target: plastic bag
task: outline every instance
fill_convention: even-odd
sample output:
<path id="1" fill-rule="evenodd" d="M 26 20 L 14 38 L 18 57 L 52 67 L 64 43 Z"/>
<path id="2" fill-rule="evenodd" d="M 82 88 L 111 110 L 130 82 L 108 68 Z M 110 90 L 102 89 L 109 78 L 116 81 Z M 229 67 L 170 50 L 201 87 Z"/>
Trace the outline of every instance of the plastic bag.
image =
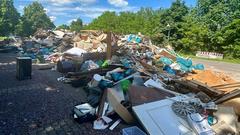
<path id="1" fill-rule="evenodd" d="M 171 65 L 172 63 L 172 62 L 169 58 L 165 57 L 161 57 L 160 60 L 163 64 L 167 65 Z"/>
<path id="2" fill-rule="evenodd" d="M 90 70 L 99 68 L 99 65 L 94 62 L 95 61 L 89 60 L 87 61 L 86 61 L 83 63 L 81 67 L 81 71 L 90 71 Z"/>

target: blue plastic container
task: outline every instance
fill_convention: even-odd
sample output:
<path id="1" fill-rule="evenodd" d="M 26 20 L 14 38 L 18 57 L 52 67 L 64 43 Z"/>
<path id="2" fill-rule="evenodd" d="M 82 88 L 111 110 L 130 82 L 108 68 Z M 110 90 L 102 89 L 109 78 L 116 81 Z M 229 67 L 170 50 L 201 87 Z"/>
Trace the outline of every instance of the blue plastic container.
<path id="1" fill-rule="evenodd" d="M 122 135 L 145 135 L 147 134 L 142 131 L 142 130 L 135 126 L 131 127 L 122 129 Z"/>

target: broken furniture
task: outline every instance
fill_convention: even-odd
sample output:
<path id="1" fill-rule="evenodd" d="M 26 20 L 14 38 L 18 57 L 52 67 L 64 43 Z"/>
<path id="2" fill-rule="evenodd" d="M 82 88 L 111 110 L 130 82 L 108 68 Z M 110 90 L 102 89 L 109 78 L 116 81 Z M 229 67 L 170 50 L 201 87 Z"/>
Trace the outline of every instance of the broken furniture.
<path id="1" fill-rule="evenodd" d="M 189 97 L 178 96 L 170 99 L 166 99 L 149 103 L 144 104 L 137 106 L 133 106 L 133 110 L 137 117 L 150 135 L 170 135 L 189 134 L 193 135 L 195 134 L 192 130 L 187 123 L 187 122 L 180 118 L 175 114 L 171 108 L 172 103 L 176 101 L 189 100 Z"/>

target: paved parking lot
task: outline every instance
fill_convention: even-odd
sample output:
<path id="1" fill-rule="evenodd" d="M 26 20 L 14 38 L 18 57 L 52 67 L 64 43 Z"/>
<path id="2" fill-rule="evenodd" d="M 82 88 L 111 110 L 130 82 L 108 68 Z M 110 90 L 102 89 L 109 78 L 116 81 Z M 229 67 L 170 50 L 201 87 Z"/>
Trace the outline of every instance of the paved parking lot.
<path id="1" fill-rule="evenodd" d="M 16 73 L 15 54 L 0 54 L 0 126 L 0 135 L 27 135 L 29 134 L 50 135 L 105 135 L 120 134 L 121 129 L 123 125 L 119 125 L 114 131 L 106 130 L 101 131 L 97 131 L 92 128 L 92 123 L 79 124 L 74 121 L 71 115 L 73 106 L 85 101 L 86 95 L 84 91 L 80 88 L 74 88 L 67 84 L 63 84 L 62 82 L 58 82 L 57 78 L 61 76 L 61 74 L 55 71 L 47 70 L 38 70 L 37 66 L 33 66 L 32 79 L 30 80 L 18 81 L 15 77 Z"/>

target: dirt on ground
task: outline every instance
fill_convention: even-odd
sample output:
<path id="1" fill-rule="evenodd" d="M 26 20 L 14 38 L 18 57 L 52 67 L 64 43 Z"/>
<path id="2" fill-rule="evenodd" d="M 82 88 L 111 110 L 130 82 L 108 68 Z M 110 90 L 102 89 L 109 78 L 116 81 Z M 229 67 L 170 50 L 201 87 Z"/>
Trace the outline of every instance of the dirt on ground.
<path id="1" fill-rule="evenodd" d="M 195 64 L 200 63 L 204 65 L 205 69 L 214 71 L 223 72 L 227 75 L 234 79 L 235 80 L 239 82 L 240 82 L 240 64 L 229 63 L 220 61 L 214 61 L 198 59 L 193 59 L 193 63 Z"/>
<path id="2" fill-rule="evenodd" d="M 187 80 L 195 80 L 205 84 L 209 86 L 225 92 L 229 92 L 235 89 L 237 88 L 235 87 L 239 87 L 240 83 L 236 83 L 238 82 L 236 81 L 229 76 L 223 73 L 224 72 L 220 72 L 209 70 L 196 70 L 192 72 L 194 73 L 189 74 L 186 77 Z"/>

